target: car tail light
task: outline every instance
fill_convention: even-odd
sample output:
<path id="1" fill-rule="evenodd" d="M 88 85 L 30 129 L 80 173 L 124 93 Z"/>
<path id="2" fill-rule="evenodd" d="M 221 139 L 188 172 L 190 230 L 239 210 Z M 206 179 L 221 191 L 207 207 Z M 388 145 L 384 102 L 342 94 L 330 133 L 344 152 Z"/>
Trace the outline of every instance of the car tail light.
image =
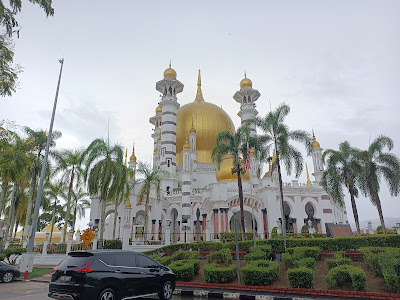
<path id="1" fill-rule="evenodd" d="M 57 267 L 54 267 L 53 271 L 54 269 L 54 271 L 58 271 Z"/>
<path id="2" fill-rule="evenodd" d="M 90 260 L 84 268 L 76 270 L 73 272 L 82 273 L 92 272 L 92 269 L 90 268 L 91 262 L 92 264 L 93 260 Z"/>

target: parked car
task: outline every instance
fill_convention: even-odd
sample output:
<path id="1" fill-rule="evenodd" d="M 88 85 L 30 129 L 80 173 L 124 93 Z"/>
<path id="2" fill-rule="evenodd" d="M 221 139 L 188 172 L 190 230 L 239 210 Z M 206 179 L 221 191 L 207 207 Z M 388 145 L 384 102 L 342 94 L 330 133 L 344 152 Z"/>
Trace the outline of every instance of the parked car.
<path id="1" fill-rule="evenodd" d="M 20 277 L 20 272 L 17 267 L 10 265 L 7 264 L 1 261 L 0 262 L 0 281 L 7 283 L 8 283 L 15 279 Z"/>
<path id="2" fill-rule="evenodd" d="M 132 251 L 114 250 L 91 250 L 87 251 L 76 251 L 70 252 L 66 258 L 57 266 L 54 269 L 49 287 L 49 297 L 56 299 L 115 300 L 127 298 L 135 298 L 141 296 L 158 295 L 161 300 L 169 300 L 172 296 L 175 285 L 175 275 L 169 268 L 162 265 L 144 254 Z"/>

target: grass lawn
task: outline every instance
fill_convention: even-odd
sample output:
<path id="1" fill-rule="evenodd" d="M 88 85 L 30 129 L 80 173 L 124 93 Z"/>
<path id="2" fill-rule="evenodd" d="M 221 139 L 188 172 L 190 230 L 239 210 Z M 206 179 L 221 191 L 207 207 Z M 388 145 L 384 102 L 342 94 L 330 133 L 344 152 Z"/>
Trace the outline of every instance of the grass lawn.
<path id="1" fill-rule="evenodd" d="M 42 275 L 48 274 L 53 272 L 53 268 L 34 268 L 30 274 L 29 275 L 30 278 L 39 277 L 44 276 Z"/>

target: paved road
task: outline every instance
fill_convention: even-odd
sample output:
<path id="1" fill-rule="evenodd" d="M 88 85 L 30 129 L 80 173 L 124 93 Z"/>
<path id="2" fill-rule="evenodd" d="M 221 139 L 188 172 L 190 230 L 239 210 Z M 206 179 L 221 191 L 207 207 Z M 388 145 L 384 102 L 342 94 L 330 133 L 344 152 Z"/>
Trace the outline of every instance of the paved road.
<path id="1" fill-rule="evenodd" d="M 52 299 L 47 296 L 48 292 L 48 283 L 37 282 L 23 281 L 15 281 L 10 283 L 0 283 L 0 299 L 8 299 L 35 300 Z"/>

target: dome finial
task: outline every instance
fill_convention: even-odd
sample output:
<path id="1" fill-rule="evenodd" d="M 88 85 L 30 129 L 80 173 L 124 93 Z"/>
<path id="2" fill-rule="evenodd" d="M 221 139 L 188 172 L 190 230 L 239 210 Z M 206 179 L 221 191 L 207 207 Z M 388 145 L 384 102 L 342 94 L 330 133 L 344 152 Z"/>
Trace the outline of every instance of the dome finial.
<path id="1" fill-rule="evenodd" d="M 192 116 L 192 123 L 191 128 L 189 132 L 191 134 L 196 134 L 196 129 L 194 128 L 193 115 Z"/>
<path id="2" fill-rule="evenodd" d="M 202 93 L 201 84 L 201 75 L 200 70 L 199 68 L 198 74 L 197 91 L 197 92 L 196 96 L 195 101 L 199 102 L 203 102 L 204 100 Z"/>
<path id="3" fill-rule="evenodd" d="M 313 134 L 312 141 L 312 146 L 314 149 L 318 149 L 321 148 L 319 143 L 316 139 L 315 134 L 314 136 L 314 132 L 312 129 L 312 136 Z"/>
<path id="4" fill-rule="evenodd" d="M 170 69 L 171 67 L 171 60 L 170 58 L 169 67 Z"/>
<path id="5" fill-rule="evenodd" d="M 130 162 L 135 162 L 136 164 L 137 159 L 135 155 L 134 148 L 134 144 L 133 146 L 132 155 L 130 157 Z"/>
<path id="6" fill-rule="evenodd" d="M 127 165 L 127 149 L 126 147 L 125 159 L 124 164 L 126 168 Z"/>
<path id="7" fill-rule="evenodd" d="M 246 70 L 245 69 L 244 74 L 245 78 L 247 78 Z"/>
<path id="8" fill-rule="evenodd" d="M 244 79 L 241 80 L 240 84 L 240 88 L 247 87 L 252 87 L 252 82 L 248 77 L 247 79 L 247 74 L 245 69 L 244 75 Z"/>

